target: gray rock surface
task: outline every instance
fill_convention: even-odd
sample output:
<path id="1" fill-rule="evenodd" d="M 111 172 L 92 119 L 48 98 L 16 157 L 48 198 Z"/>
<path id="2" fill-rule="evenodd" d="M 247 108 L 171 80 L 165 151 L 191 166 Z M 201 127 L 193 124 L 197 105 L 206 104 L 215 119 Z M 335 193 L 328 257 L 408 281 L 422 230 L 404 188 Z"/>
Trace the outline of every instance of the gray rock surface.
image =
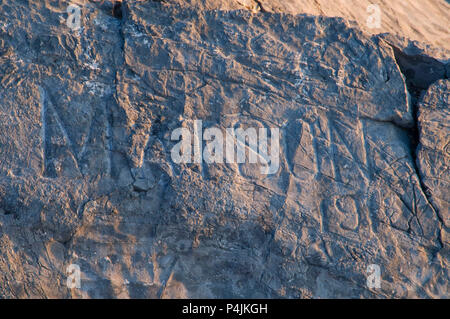
<path id="1" fill-rule="evenodd" d="M 449 147 L 448 80 L 443 79 L 424 88 L 419 103 L 408 92 L 407 83 L 390 45 L 380 38 L 367 36 L 340 18 L 239 11 L 202 10 L 150 2 L 124 3 L 122 20 L 111 16 L 110 3 L 84 5 L 80 29 L 75 31 L 65 26 L 65 1 L 54 7 L 26 1 L 0 3 L 0 298 L 52 297 L 67 298 L 117 297 L 122 298 L 228 298 L 417 297 L 448 298 L 449 226 Z M 280 167 L 274 175 L 262 175 L 257 164 L 176 164 L 171 157 L 171 133 L 178 127 L 192 128 L 193 120 L 202 120 L 204 127 L 274 127 L 280 129 Z M 82 274 L 81 289 L 66 288 L 67 268 L 70 264 L 79 264 Z M 366 287 L 367 266 L 372 263 L 381 266 L 381 289 Z M 418 146 L 414 132 L 419 132 Z"/>
<path id="2" fill-rule="evenodd" d="M 424 185 L 430 192 L 430 201 L 439 214 L 441 222 L 448 229 L 450 226 L 450 216 L 449 212 L 450 202 L 450 172 L 449 168 L 450 158 L 450 132 L 449 93 L 450 83 L 448 79 L 438 81 L 431 86 L 420 101 L 418 123 L 419 121 L 420 142 L 417 161 L 421 178 Z M 450 239 L 447 231 L 446 236 L 443 240 L 448 244 Z"/>

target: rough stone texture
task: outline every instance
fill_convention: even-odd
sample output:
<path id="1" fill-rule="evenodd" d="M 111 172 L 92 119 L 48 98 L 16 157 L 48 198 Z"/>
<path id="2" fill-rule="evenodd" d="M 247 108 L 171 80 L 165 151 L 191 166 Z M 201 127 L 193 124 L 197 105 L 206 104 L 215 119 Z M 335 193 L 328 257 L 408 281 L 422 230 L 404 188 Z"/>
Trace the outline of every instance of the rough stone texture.
<path id="1" fill-rule="evenodd" d="M 241 11 L 200 10 L 151 2 L 125 3 L 122 21 L 113 17 L 107 5 L 84 5 L 81 30 L 73 32 L 59 19 L 67 4 L 61 1 L 59 10 L 44 4 L 19 0 L 13 3 L 0 0 L 0 298 L 63 297 L 175 298 L 180 297 L 282 298 L 339 297 L 423 297 L 448 298 L 449 225 L 448 178 L 448 80 L 433 83 L 417 105 L 413 102 L 391 46 L 379 38 L 367 36 L 340 18 Z M 180 126 L 191 127 L 195 119 L 202 119 L 205 127 L 279 127 L 281 134 L 280 169 L 274 175 L 262 175 L 255 164 L 175 164 L 170 157 L 172 131 Z M 78 263 L 82 271 L 82 289 L 66 288 L 66 266 Z M 368 264 L 379 264 L 382 272 L 381 290 L 366 288 L 366 271 Z M 420 135 L 417 157 L 413 132 L 417 129 Z"/>
<path id="2" fill-rule="evenodd" d="M 449 94 L 450 84 L 449 80 L 440 80 L 430 87 L 420 102 L 418 121 L 419 121 L 420 143 L 417 162 L 420 170 L 420 175 L 424 186 L 429 190 L 431 202 L 440 216 L 440 220 L 447 230 L 443 239 L 447 248 L 450 240 L 448 232 L 450 225 L 450 171 L 449 167 L 450 159 L 450 113 L 449 106 L 450 98 Z"/>
<path id="3" fill-rule="evenodd" d="M 254 12 L 267 12 L 297 14 L 322 15 L 332 17 L 341 17 L 356 25 L 364 31 L 370 34 L 388 33 L 392 35 L 408 38 L 414 42 L 419 41 L 438 49 L 445 50 L 448 58 L 450 47 L 450 36 L 448 30 L 448 22 L 450 18 L 450 3 L 446 0 L 404 0 L 398 1 L 384 0 L 264 0 L 157 0 L 163 3 L 172 4 L 174 3 L 189 7 L 206 10 L 216 9 L 221 10 L 245 9 Z M 379 8 L 381 25 L 377 26 L 368 23 Z M 438 56 L 445 57 L 438 52 Z"/>

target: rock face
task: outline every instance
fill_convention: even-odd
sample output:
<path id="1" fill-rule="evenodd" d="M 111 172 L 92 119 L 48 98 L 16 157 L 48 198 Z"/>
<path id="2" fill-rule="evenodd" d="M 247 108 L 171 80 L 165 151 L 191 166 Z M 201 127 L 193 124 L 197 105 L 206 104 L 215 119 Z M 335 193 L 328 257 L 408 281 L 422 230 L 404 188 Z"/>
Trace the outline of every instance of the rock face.
<path id="1" fill-rule="evenodd" d="M 67 28 L 64 13 L 68 3 L 61 1 L 58 7 L 32 1 L 0 2 L 0 298 L 50 297 L 69 298 L 224 298 L 419 297 L 448 298 L 449 240 L 449 91 L 448 72 L 437 67 L 438 80 L 411 91 L 416 80 L 401 70 L 416 61 L 400 55 L 381 37 L 369 37 L 340 18 L 332 18 L 264 12 L 206 10 L 154 2 L 123 2 L 121 19 L 113 17 L 110 3 L 83 5 L 79 30 Z M 176 163 L 171 152 L 178 143 L 170 137 L 180 127 L 194 132 L 200 119 L 204 128 L 216 128 L 225 135 L 227 128 L 271 128 L 279 131 L 279 163 L 274 173 L 264 174 L 259 163 Z M 69 289 L 66 284 L 68 266 L 76 264 L 81 270 L 81 287 Z M 381 288 L 366 286 L 368 265 L 380 266 Z"/>

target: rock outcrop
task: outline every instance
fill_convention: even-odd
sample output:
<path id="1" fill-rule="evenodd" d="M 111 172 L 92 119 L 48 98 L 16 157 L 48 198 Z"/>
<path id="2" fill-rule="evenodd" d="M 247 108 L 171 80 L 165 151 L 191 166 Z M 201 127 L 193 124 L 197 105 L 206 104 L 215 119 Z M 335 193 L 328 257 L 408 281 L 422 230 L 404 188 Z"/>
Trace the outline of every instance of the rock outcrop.
<path id="1" fill-rule="evenodd" d="M 427 57 L 415 60 L 381 36 L 368 36 L 342 18 L 239 10 L 218 10 L 147 1 L 124 1 L 121 15 L 112 14 L 110 3 L 83 5 L 79 30 L 72 30 L 65 24 L 67 2 L 61 1 L 58 7 L 35 1 L 0 2 L 0 298 L 56 297 L 61 298 L 226 298 L 417 297 L 448 298 L 449 240 L 449 99 L 448 64 Z M 170 154 L 176 143 L 170 135 L 181 126 L 193 132 L 199 119 L 205 128 L 216 128 L 225 135 L 227 128 L 276 128 L 279 132 L 279 165 L 273 174 L 263 174 L 259 163 L 176 163 Z M 381 288 L 366 287 L 367 267 L 372 264 L 381 266 Z M 66 287 L 67 267 L 72 264 L 80 265 L 81 288 Z M 426 77 L 416 76 L 424 62 L 434 70 Z"/>

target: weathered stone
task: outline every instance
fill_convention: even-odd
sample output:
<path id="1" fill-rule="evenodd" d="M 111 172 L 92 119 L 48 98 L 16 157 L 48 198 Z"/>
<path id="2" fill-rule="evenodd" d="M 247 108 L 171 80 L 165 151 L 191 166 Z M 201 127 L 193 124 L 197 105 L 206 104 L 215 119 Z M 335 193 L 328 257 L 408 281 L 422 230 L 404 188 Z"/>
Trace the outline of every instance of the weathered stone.
<path id="1" fill-rule="evenodd" d="M 422 182 L 429 192 L 429 197 L 436 211 L 440 213 L 440 218 L 444 226 L 448 229 L 450 226 L 450 214 L 449 210 L 450 204 L 450 172 L 449 168 L 450 158 L 450 111 L 449 107 L 450 97 L 450 80 L 440 80 L 432 85 L 420 101 L 418 118 L 418 122 L 420 135 L 420 142 L 418 150 L 417 163 L 419 167 Z"/>
<path id="2" fill-rule="evenodd" d="M 449 142 L 448 81 L 442 80 L 431 85 L 419 104 L 417 123 L 413 103 L 392 47 L 378 37 L 368 37 L 342 19 L 273 13 L 203 10 L 151 2 L 123 3 L 122 20 L 113 17 L 111 3 L 84 5 L 80 30 L 73 31 L 60 21 L 61 11 L 25 1 L 0 3 L 0 205 L 5 213 L 0 215 L 0 296 L 7 298 L 45 297 L 194 298 L 427 297 L 448 298 L 448 146 Z M 192 130 L 195 120 L 202 120 L 204 128 L 278 128 L 280 133 L 280 165 L 275 174 L 262 174 L 258 163 L 177 164 L 171 157 L 171 132 L 182 126 Z M 66 268 L 73 263 L 79 265 L 83 276 L 80 289 L 66 288 Z M 367 268 L 371 263 L 381 266 L 381 289 L 369 289 L 366 285 Z M 413 136 L 416 128 L 420 134 L 417 156 Z"/>

